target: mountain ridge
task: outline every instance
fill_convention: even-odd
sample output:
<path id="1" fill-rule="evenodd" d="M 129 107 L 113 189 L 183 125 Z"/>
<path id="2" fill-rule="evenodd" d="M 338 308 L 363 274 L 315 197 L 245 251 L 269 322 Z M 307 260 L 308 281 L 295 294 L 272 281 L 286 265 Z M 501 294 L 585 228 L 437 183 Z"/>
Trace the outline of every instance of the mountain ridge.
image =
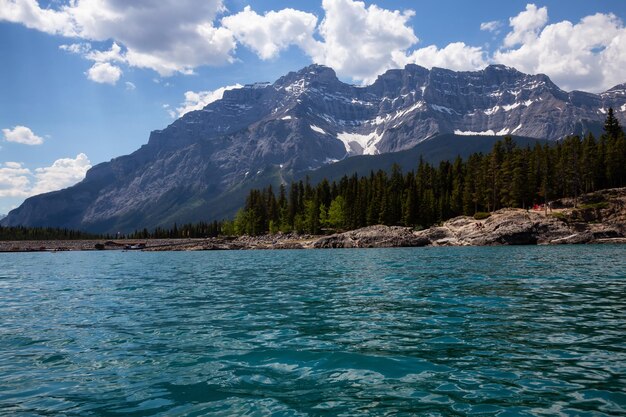
<path id="1" fill-rule="evenodd" d="M 79 228 L 100 232 L 109 232 L 171 224 L 179 217 L 207 220 L 219 212 L 218 198 L 243 185 L 261 181 L 269 170 L 279 176 L 314 170 L 351 156 L 384 154 L 411 149 L 423 141 L 441 134 L 501 136 L 511 134 L 555 141 L 569 134 L 599 129 L 609 106 L 623 120 L 626 115 L 626 88 L 620 84 L 600 94 L 563 91 L 544 74 L 530 75 L 502 65 L 491 65 L 482 70 L 458 72 L 439 68 L 428 69 L 415 65 L 387 71 L 368 86 L 354 86 L 341 82 L 331 68 L 314 64 L 281 77 L 273 83 L 257 83 L 224 92 L 224 97 L 200 110 L 187 113 L 164 129 L 151 132 L 148 142 L 135 152 L 94 166 L 80 183 L 70 188 L 30 198 L 1 221 L 5 225 L 38 225 Z"/>

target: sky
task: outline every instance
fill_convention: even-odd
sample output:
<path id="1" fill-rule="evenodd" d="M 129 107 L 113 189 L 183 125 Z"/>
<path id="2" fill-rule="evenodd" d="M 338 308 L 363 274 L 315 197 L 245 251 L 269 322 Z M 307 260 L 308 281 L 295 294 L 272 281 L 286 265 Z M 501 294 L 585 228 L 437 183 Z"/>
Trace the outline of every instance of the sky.
<path id="1" fill-rule="evenodd" d="M 198 109 L 222 96 L 223 90 L 258 81 L 270 81 L 315 62 L 332 67 L 343 81 L 360 85 L 371 84 L 384 71 L 414 63 L 430 68 L 441 67 L 457 70 L 479 70 L 492 63 L 506 64 L 526 73 L 545 73 L 564 90 L 604 91 L 617 84 L 626 82 L 626 0 L 549 0 L 536 2 L 491 0 L 378 0 L 374 1 L 330 0 L 273 1 L 263 0 L 0 0 L 0 214 L 6 213 L 30 196 L 67 187 L 81 180 L 91 166 L 134 151 L 147 142 L 150 131 L 162 129 L 189 110 Z"/>

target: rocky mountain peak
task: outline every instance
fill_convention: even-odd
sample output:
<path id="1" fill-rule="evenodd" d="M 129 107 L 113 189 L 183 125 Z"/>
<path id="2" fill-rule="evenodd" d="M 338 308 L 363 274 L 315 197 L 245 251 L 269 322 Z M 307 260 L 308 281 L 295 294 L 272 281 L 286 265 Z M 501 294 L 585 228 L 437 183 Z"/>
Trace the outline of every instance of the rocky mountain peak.
<path id="1" fill-rule="evenodd" d="M 372 85 L 368 86 L 368 90 L 377 95 L 384 97 L 391 97 L 409 93 L 419 88 L 424 85 L 429 74 L 429 70 L 423 67 L 413 64 L 407 64 L 404 69 L 391 69 L 380 75 Z"/>
<path id="2" fill-rule="evenodd" d="M 295 72 L 291 72 L 280 78 L 273 84 L 276 89 L 282 88 L 287 89 L 291 86 L 292 90 L 295 86 L 303 86 L 313 84 L 321 84 L 332 85 L 340 82 L 337 77 L 335 71 L 331 68 L 323 65 L 313 64 Z"/>
<path id="3" fill-rule="evenodd" d="M 608 98 L 626 98 L 626 83 L 622 83 L 615 86 L 604 92 L 600 94 L 600 96 Z"/>

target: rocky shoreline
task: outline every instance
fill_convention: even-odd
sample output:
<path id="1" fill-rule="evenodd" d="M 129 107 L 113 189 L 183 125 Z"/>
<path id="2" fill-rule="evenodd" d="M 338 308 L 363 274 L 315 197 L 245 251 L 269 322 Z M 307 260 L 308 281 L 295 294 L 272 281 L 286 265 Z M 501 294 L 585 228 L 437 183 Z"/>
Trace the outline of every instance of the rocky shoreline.
<path id="1" fill-rule="evenodd" d="M 94 240 L 72 241 L 0 241 L 0 252 L 11 252 L 95 250 L 189 251 L 204 250 L 284 249 L 363 248 L 450 246 L 541 245 L 604 243 L 626 243 L 626 187 L 601 191 L 582 196 L 577 199 L 562 199 L 551 202 L 549 210 L 536 211 L 519 209 L 503 209 L 495 212 L 485 219 L 462 216 L 451 219 L 438 226 L 419 231 L 406 227 L 377 225 L 351 231 L 325 236 L 286 234 L 256 236 L 224 237 L 201 239 L 167 239 L 98 241 Z"/>
<path id="2" fill-rule="evenodd" d="M 420 231 L 414 231 L 410 228 L 400 227 L 374 226 L 321 238 L 313 244 L 315 248 L 390 247 L 413 246 L 471 246 L 573 244 L 602 243 L 626 243 L 626 188 L 619 188 L 600 191 L 582 196 L 577 199 L 562 199 L 551 202 L 550 208 L 539 211 L 516 209 L 503 209 L 495 212 L 485 219 L 480 220 L 467 216 L 462 216 L 451 219 L 438 226 Z"/>

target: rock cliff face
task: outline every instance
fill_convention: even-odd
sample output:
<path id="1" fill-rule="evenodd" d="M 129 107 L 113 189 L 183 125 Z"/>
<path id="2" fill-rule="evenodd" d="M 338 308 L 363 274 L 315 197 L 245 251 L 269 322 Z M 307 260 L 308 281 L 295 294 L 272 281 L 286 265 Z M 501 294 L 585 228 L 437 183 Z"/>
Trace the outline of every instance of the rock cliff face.
<path id="1" fill-rule="evenodd" d="M 342 83 L 328 67 L 313 65 L 281 77 L 274 84 L 260 83 L 225 92 L 223 99 L 210 104 L 203 109 L 189 113 L 162 130 L 152 132 L 148 143 L 132 154 L 95 166 L 81 183 L 68 189 L 32 197 L 1 221 L 5 225 L 55 226 L 77 228 L 100 232 L 124 232 L 143 227 L 170 226 L 175 222 L 207 220 L 226 215 L 240 203 L 246 187 L 264 185 L 271 180 L 276 182 L 291 174 L 320 167 L 353 155 L 373 155 L 409 149 L 429 138 L 446 133 L 461 135 L 516 135 L 555 140 L 572 133 L 580 133 L 601 124 L 609 107 L 613 107 L 621 120 L 626 120 L 626 85 L 620 85 L 600 95 L 562 91 L 544 75 L 528 75 L 511 68 L 495 65 L 473 72 L 457 72 L 436 68 L 430 70 L 414 65 L 386 72 L 370 86 L 358 87 Z M 224 208 L 226 194 L 235 207 Z"/>

